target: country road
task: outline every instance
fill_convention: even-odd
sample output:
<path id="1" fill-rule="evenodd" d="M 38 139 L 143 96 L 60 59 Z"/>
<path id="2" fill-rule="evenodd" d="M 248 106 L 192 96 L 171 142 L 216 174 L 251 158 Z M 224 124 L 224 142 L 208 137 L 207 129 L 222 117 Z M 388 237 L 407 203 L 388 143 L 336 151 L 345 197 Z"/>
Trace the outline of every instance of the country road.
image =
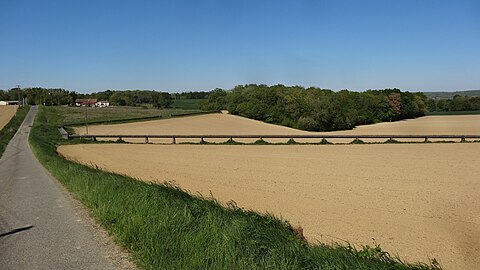
<path id="1" fill-rule="evenodd" d="M 37 108 L 33 106 L 16 135 L 10 142 L 3 156 L 0 160 L 0 269 L 115 269 L 124 268 L 113 253 L 110 241 L 106 240 L 107 236 L 98 230 L 84 210 L 58 182 L 50 176 L 37 160 L 29 147 L 28 138 Z"/>

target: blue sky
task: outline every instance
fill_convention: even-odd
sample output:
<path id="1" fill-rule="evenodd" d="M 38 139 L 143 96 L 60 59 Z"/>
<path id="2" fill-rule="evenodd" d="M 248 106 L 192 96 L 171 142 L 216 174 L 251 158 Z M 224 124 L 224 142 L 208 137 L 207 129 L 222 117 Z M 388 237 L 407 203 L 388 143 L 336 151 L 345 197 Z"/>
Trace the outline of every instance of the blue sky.
<path id="1" fill-rule="evenodd" d="M 0 0 L 0 89 L 11 88 L 18 84 L 23 86 L 60 87 L 80 92 L 89 92 L 110 89 L 152 89 L 168 91 L 209 90 L 219 87 L 229 89 L 239 84 L 254 83 L 314 86 L 336 90 L 345 89 L 356 90 L 377 89 L 394 87 L 411 91 L 430 91 L 480 89 L 480 1 L 405 0 L 399 1 L 293 0 L 289 1 L 249 0 L 165 0 L 161 1 L 81 0 L 31 1 L 25 0 Z"/>

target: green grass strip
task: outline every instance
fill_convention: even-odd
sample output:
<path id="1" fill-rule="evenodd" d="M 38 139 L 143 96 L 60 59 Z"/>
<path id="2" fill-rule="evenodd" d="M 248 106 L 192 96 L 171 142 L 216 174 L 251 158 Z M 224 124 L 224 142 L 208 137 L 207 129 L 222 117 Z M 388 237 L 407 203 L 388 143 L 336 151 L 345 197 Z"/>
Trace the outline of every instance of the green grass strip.
<path id="1" fill-rule="evenodd" d="M 8 144 L 13 137 L 14 136 L 21 125 L 30 108 L 30 106 L 25 106 L 23 107 L 19 107 L 16 114 L 12 118 L 0 131 L 0 157 L 2 156 Z"/>
<path id="2" fill-rule="evenodd" d="M 115 119 L 107 119 L 109 118 L 102 119 L 88 120 L 88 124 L 94 125 L 95 124 L 119 124 L 137 122 L 142 122 L 152 120 L 166 119 L 193 116 L 215 113 L 217 112 L 211 111 L 201 111 L 197 112 L 179 112 L 170 116 L 159 115 L 155 116 L 137 117 L 127 117 Z M 65 125 L 72 126 L 81 126 L 85 124 L 85 122 L 77 121 L 78 122 L 65 123 Z"/>
<path id="3" fill-rule="evenodd" d="M 176 187 L 167 185 L 149 184 L 124 176 L 98 170 L 69 161 L 58 156 L 55 148 L 62 142 L 57 130 L 59 116 L 47 108 L 40 109 L 30 136 L 30 143 L 37 157 L 48 170 L 90 209 L 97 221 L 102 224 L 113 237 L 116 242 L 131 252 L 138 265 L 144 269 L 358 269 L 433 269 L 437 266 L 405 264 L 387 254 L 378 247 L 367 247 L 361 250 L 357 250 L 349 246 L 311 245 L 296 237 L 291 226 L 286 222 L 269 215 L 264 215 L 238 208 L 233 202 L 224 207 L 213 200 L 192 196 Z"/>
<path id="4" fill-rule="evenodd" d="M 470 111 L 442 111 L 426 112 L 425 114 L 426 116 L 430 116 L 439 115 L 439 116 L 444 115 L 476 115 L 480 114 L 480 110 L 474 110 Z"/>
<path id="5" fill-rule="evenodd" d="M 181 109 L 190 110 L 196 109 L 200 109 L 201 106 L 199 105 L 203 102 L 205 102 L 209 99 L 175 99 L 177 100 L 173 100 L 172 107 Z"/>

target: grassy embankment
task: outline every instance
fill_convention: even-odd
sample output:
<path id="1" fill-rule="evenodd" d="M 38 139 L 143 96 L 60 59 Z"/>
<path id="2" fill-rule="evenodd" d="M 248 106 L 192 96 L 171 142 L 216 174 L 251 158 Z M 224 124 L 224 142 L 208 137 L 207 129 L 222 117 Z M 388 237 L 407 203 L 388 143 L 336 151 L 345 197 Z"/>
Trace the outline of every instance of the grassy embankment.
<path id="1" fill-rule="evenodd" d="M 88 207 L 97 221 L 103 225 L 119 244 L 131 252 L 138 265 L 145 269 L 434 269 L 434 266 L 404 264 L 390 256 L 376 247 L 369 247 L 359 250 L 346 246 L 333 246 L 321 244 L 309 244 L 299 238 L 289 224 L 274 217 L 240 209 L 233 203 L 225 207 L 212 200 L 192 196 L 177 188 L 167 185 L 149 184 L 124 176 L 98 170 L 63 159 L 56 154 L 56 146 L 63 143 L 55 127 L 62 124 L 59 108 L 40 108 L 30 138 L 30 142 L 35 153 L 44 166 Z"/>
<path id="2" fill-rule="evenodd" d="M 30 106 L 24 106 L 26 107 L 22 107 L 18 108 L 16 115 L 12 117 L 10 121 L 0 131 L 0 158 L 5 150 L 5 149 L 11 139 L 15 134 L 22 123 L 30 108 Z"/>

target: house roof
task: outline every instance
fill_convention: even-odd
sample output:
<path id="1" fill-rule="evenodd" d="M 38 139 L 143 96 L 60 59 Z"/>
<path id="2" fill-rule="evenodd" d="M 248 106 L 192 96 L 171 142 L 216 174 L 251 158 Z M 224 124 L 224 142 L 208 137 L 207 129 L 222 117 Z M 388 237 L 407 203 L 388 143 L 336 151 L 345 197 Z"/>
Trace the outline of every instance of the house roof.
<path id="1" fill-rule="evenodd" d="M 76 99 L 75 103 L 76 101 L 76 103 L 87 104 L 95 104 L 97 101 L 97 99 Z"/>

